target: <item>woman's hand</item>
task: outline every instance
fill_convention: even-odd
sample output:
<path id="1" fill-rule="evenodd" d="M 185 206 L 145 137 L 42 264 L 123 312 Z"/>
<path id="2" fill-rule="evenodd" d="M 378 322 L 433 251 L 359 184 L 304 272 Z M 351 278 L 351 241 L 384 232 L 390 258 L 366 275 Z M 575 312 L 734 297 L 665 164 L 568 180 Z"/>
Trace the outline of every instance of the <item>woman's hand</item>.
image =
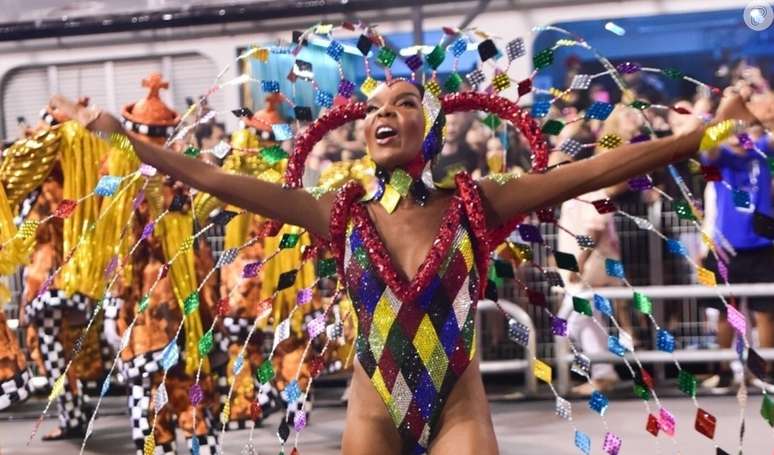
<path id="1" fill-rule="evenodd" d="M 62 116 L 73 120 L 79 123 L 89 130 L 102 132 L 108 134 L 124 131 L 121 124 L 115 117 L 103 112 L 94 106 L 88 107 L 67 98 L 61 95 L 55 95 L 49 100 L 49 105 L 53 113 L 57 113 Z"/>

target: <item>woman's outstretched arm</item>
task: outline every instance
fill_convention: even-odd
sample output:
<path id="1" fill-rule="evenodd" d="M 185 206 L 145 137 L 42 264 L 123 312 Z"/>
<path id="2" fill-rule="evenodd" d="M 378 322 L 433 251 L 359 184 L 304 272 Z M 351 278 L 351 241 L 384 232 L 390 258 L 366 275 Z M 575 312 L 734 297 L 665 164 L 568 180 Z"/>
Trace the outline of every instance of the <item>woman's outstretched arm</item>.
<path id="1" fill-rule="evenodd" d="M 544 174 L 528 174 L 501 185 L 487 179 L 481 184 L 490 217 L 490 224 L 496 225 L 521 213 L 527 213 L 542 207 L 549 207 L 594 190 L 611 186 L 631 178 L 644 174 L 671 163 L 689 158 L 698 151 L 705 129 L 697 120 L 697 124 L 689 132 L 652 141 L 623 145 L 609 152 L 578 162 L 566 165 Z M 748 122 L 756 121 L 739 95 L 729 95 L 721 105 L 718 111 L 717 120 L 736 119 Z"/>
<path id="2" fill-rule="evenodd" d="M 63 97 L 55 96 L 51 101 L 52 107 L 62 111 L 87 126 L 91 130 L 109 134 L 117 133 L 124 134 L 129 138 L 139 158 L 159 171 L 196 189 L 210 194 L 226 202 L 262 216 L 305 228 L 315 234 L 328 239 L 328 227 L 332 198 L 324 196 L 318 200 L 302 189 L 285 189 L 281 185 L 259 180 L 253 177 L 225 172 L 218 167 L 142 140 L 135 133 L 127 132 L 116 118 L 106 113 L 101 113 L 95 118 L 90 118 L 89 113 Z"/>

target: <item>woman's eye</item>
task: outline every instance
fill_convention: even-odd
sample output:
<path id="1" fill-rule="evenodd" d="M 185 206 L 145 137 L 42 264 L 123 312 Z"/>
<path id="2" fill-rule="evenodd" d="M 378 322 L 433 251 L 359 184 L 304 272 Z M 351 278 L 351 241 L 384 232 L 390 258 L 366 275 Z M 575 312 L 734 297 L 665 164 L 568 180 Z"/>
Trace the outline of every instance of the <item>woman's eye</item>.
<path id="1" fill-rule="evenodd" d="M 379 107 L 372 105 L 368 105 L 366 109 L 366 113 L 369 114 L 374 112 L 379 109 L 377 108 Z"/>
<path id="2" fill-rule="evenodd" d="M 400 105 L 404 107 L 408 107 L 412 108 L 416 107 L 416 103 L 413 101 L 403 101 Z"/>

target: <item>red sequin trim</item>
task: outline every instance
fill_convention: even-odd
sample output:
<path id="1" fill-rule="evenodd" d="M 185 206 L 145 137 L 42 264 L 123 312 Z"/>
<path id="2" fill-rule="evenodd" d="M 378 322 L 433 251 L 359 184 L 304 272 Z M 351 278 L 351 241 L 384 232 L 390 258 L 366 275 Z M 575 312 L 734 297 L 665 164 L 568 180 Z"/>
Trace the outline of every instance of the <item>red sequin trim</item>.
<path id="1" fill-rule="evenodd" d="M 330 248 L 336 260 L 338 273 L 340 277 L 344 277 L 344 253 L 346 241 L 346 231 L 351 209 L 357 204 L 357 200 L 365 194 L 363 187 L 357 181 L 350 181 L 338 190 L 331 212 L 330 223 Z"/>
<path id="2" fill-rule="evenodd" d="M 477 266 L 479 274 L 479 299 L 483 298 L 487 283 L 489 256 L 491 252 L 491 245 L 497 246 L 491 242 L 491 235 L 487 230 L 487 224 L 484 209 L 479 191 L 479 187 L 467 173 L 461 172 L 456 175 L 455 179 L 460 195 L 462 199 L 473 236 L 476 242 L 476 247 L 474 251 Z"/>
<path id="3" fill-rule="evenodd" d="M 440 266 L 451 245 L 462 215 L 462 203 L 459 197 L 454 197 L 443 218 L 436 238 L 433 242 L 430 250 L 411 281 L 406 281 L 395 268 L 387 250 L 364 206 L 357 203 L 352 209 L 352 219 L 362 236 L 363 242 L 375 269 L 382 279 L 402 302 L 412 302 L 427 287 L 432 279 L 437 273 Z"/>
<path id="4" fill-rule="evenodd" d="M 521 110 L 516 103 L 510 100 L 496 95 L 477 92 L 463 92 L 444 95 L 441 99 L 444 112 L 450 114 L 455 112 L 476 110 L 495 114 L 503 120 L 509 122 L 520 130 L 529 143 L 532 154 L 532 166 L 533 172 L 543 172 L 547 168 L 549 148 L 538 124 L 527 111 Z"/>
<path id="5" fill-rule="evenodd" d="M 314 145 L 322 139 L 325 134 L 351 121 L 364 118 L 366 114 L 366 102 L 356 102 L 338 106 L 329 111 L 314 122 L 304 131 L 296 136 L 293 152 L 289 158 L 285 174 L 285 186 L 289 188 L 300 188 L 306 160 Z"/>

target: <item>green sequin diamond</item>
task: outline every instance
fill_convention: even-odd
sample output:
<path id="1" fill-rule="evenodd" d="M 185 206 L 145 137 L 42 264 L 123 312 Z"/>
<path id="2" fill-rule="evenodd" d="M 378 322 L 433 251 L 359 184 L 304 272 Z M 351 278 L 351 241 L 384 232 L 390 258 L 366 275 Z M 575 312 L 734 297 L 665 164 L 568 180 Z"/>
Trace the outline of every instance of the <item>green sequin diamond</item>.
<path id="1" fill-rule="evenodd" d="M 591 304 L 589 300 L 581 297 L 573 296 L 573 307 L 575 311 L 581 314 L 588 316 L 592 316 L 592 308 Z"/>
<path id="2" fill-rule="evenodd" d="M 689 396 L 694 397 L 696 393 L 697 381 L 694 375 L 684 370 L 680 370 L 678 378 L 678 386 L 679 390 Z"/>
<path id="3" fill-rule="evenodd" d="M 259 367 L 256 374 L 257 378 L 261 384 L 266 384 L 274 378 L 275 374 L 272 363 L 269 359 L 266 359 Z"/>
<path id="4" fill-rule="evenodd" d="M 388 68 L 392 66 L 396 58 L 396 53 L 391 49 L 387 47 L 382 47 L 379 51 L 376 57 L 377 62 L 378 62 L 384 67 Z"/>
<path id="5" fill-rule="evenodd" d="M 679 70 L 675 68 L 664 68 L 666 69 L 662 69 L 662 73 L 667 77 L 674 80 L 678 80 L 683 78 L 684 74 L 684 73 Z"/>
<path id="6" fill-rule="evenodd" d="M 767 160 L 769 167 L 770 170 L 773 174 L 774 172 L 774 157 L 768 157 Z"/>
<path id="7" fill-rule="evenodd" d="M 444 89 L 449 93 L 453 93 L 458 91 L 463 81 L 462 77 L 458 73 L 454 72 L 447 78 L 444 84 Z"/>
<path id="8" fill-rule="evenodd" d="M 638 292 L 634 292 L 633 300 L 635 309 L 642 313 L 647 315 L 651 314 L 652 310 L 652 303 L 649 298 L 645 295 Z"/>
<path id="9" fill-rule="evenodd" d="M 391 175 L 389 183 L 400 195 L 404 197 L 408 194 L 410 186 L 412 182 L 411 176 L 405 171 L 401 169 L 395 169 Z"/>
<path id="10" fill-rule="evenodd" d="M 533 64 L 535 69 L 539 70 L 548 66 L 552 64 L 554 59 L 554 54 L 552 48 L 546 48 L 537 53 L 533 58 Z"/>
<path id="11" fill-rule="evenodd" d="M 440 66 L 445 59 L 445 51 L 439 44 L 430 53 L 426 55 L 426 61 L 431 68 L 435 70 Z"/>
<path id="12" fill-rule="evenodd" d="M 636 100 L 631 103 L 631 107 L 632 107 L 641 111 L 642 111 L 650 107 L 650 103 L 647 102 L 642 100 Z"/>
<path id="13" fill-rule="evenodd" d="M 546 122 L 543 126 L 541 130 L 544 134 L 551 135 L 558 135 L 564 127 L 564 124 L 561 120 L 551 119 Z"/>
<path id="14" fill-rule="evenodd" d="M 683 200 L 679 200 L 674 202 L 674 208 L 679 219 L 691 221 L 696 219 L 696 218 L 690 205 L 687 201 Z"/>
<path id="15" fill-rule="evenodd" d="M 317 266 L 317 275 L 321 278 L 329 277 L 336 273 L 336 266 L 335 259 L 331 258 L 326 259 L 322 259 L 318 261 Z"/>
<path id="16" fill-rule="evenodd" d="M 183 306 L 183 310 L 185 315 L 189 315 L 198 309 L 200 303 L 199 294 L 195 291 L 185 298 Z"/>
<path id="17" fill-rule="evenodd" d="M 138 304 L 137 308 L 137 312 L 140 313 L 144 312 L 148 307 L 149 305 L 149 296 L 145 295 L 144 295 Z"/>
<path id="18" fill-rule="evenodd" d="M 364 247 L 357 247 L 353 253 L 353 257 L 360 266 L 364 269 L 370 267 L 368 255 Z"/>
<path id="19" fill-rule="evenodd" d="M 275 146 L 264 148 L 260 151 L 261 156 L 266 163 L 270 166 L 274 165 L 280 161 L 288 157 L 288 154 L 279 146 L 275 145 Z"/>
<path id="20" fill-rule="evenodd" d="M 770 426 L 774 427 L 774 402 L 768 395 L 764 395 L 761 408 L 761 416 L 767 421 Z"/>
<path id="21" fill-rule="evenodd" d="M 298 243 L 300 238 L 300 234 L 288 233 L 284 233 L 280 241 L 279 246 L 282 249 L 286 249 L 295 247 Z"/>
<path id="22" fill-rule="evenodd" d="M 208 355 L 211 351 L 213 346 L 213 336 L 212 329 L 209 329 L 200 339 L 198 344 L 198 348 L 200 355 L 204 356 Z"/>
<path id="23" fill-rule="evenodd" d="M 634 387 L 634 395 L 640 398 L 645 401 L 648 401 L 651 397 L 649 390 L 645 387 L 641 385 L 635 384 Z"/>
<path id="24" fill-rule="evenodd" d="M 183 151 L 184 155 L 194 158 L 198 157 L 200 154 L 200 149 L 194 146 L 189 146 Z"/>
<path id="25" fill-rule="evenodd" d="M 495 130 L 500 126 L 502 122 L 498 116 L 494 114 L 488 114 L 482 121 L 485 125 L 489 127 L 490 129 Z"/>

